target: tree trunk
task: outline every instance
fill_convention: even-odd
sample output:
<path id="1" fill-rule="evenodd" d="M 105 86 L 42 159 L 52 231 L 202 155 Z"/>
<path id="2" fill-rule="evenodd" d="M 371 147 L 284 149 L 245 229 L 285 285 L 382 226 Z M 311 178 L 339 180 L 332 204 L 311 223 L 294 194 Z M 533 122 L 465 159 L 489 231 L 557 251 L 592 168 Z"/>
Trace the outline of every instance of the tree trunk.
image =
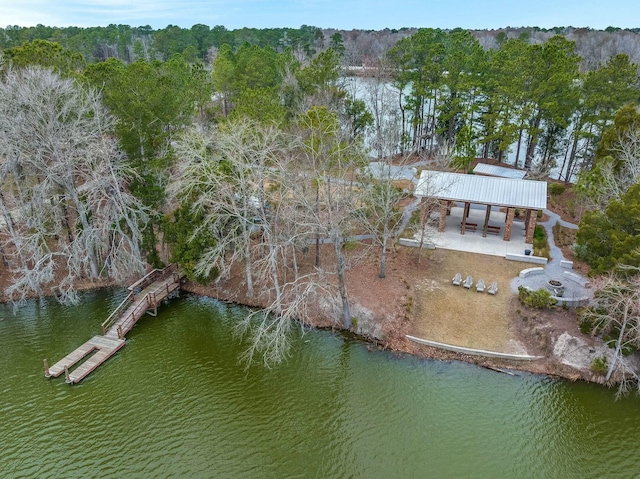
<path id="1" fill-rule="evenodd" d="M 339 286 L 339 291 L 342 303 L 342 308 L 343 324 L 344 328 L 348 330 L 351 329 L 352 323 L 349 303 L 348 301 L 346 285 L 345 279 L 346 263 L 342 249 L 344 243 L 344 239 L 336 239 L 334 242 L 337 261 L 337 274 Z"/>
<path id="2" fill-rule="evenodd" d="M 450 97 L 451 104 L 450 106 L 451 110 L 449 111 L 450 117 L 448 123 L 447 140 L 449 144 L 452 144 L 455 139 L 455 117 L 454 104 L 457 97 L 456 91 L 452 93 Z"/>
<path id="3" fill-rule="evenodd" d="M 405 134 L 406 128 L 406 117 L 405 110 L 402 103 L 402 90 L 400 89 L 398 97 L 399 101 L 399 107 L 401 114 L 401 131 L 402 133 L 401 138 L 403 138 Z M 404 141 L 401 141 L 400 148 L 400 153 L 404 155 L 405 148 Z"/>
<path id="4" fill-rule="evenodd" d="M 382 246 L 380 266 L 379 278 L 384 279 L 386 276 L 386 251 L 387 249 L 388 235 L 386 231 L 383 237 Z"/>
<path id="5" fill-rule="evenodd" d="M 82 226 L 84 232 L 88 232 L 90 229 L 86 207 L 80 200 L 78 196 L 77 191 L 72 184 L 67 190 L 72 199 Z M 92 279 L 97 278 L 99 274 L 98 272 L 97 261 L 95 254 L 94 248 L 92 244 L 86 244 L 86 251 L 88 255 L 89 263 Z"/>
<path id="6" fill-rule="evenodd" d="M 518 140 L 517 145 L 516 152 L 515 167 L 518 168 L 519 166 L 519 160 L 521 148 L 522 138 L 524 127 L 521 125 L 519 132 Z"/>
<path id="7" fill-rule="evenodd" d="M 315 266 L 320 268 L 320 241 L 319 226 L 316 230 L 315 247 Z M 319 213 L 320 207 L 319 194 L 320 186 L 316 184 L 316 196 L 315 200 L 316 212 L 316 216 L 319 222 Z"/>
<path id="8" fill-rule="evenodd" d="M 275 246 L 273 245 L 273 241 L 269 238 L 269 246 L 270 266 L 272 279 L 274 286 L 276 298 L 276 309 L 275 313 L 278 318 L 282 315 L 282 294 L 279 279 L 277 265 L 277 251 L 275 251 Z"/>
<path id="9" fill-rule="evenodd" d="M 578 133 L 576 130 L 574 133 L 574 138 L 572 144 L 571 152 L 570 153 L 566 170 L 565 179 L 565 185 L 568 185 L 570 182 L 571 172 L 576 156 L 577 149 L 578 143 Z M 564 163 L 561 171 L 562 172 L 564 168 Z"/>
<path id="10" fill-rule="evenodd" d="M 245 273 L 247 285 L 247 293 L 249 297 L 253 297 L 254 293 L 253 281 L 252 276 L 252 271 L 250 249 L 250 244 L 245 245 Z"/>
<path id="11" fill-rule="evenodd" d="M 628 305 L 624 311 L 624 317 L 622 326 L 621 326 L 617 342 L 616 343 L 616 347 L 613 358 L 606 375 L 605 381 L 609 381 L 610 378 L 615 368 L 616 363 L 621 353 L 622 343 L 623 337 L 626 329 L 628 318 Z"/>
<path id="12" fill-rule="evenodd" d="M 434 90 L 431 113 L 431 120 L 430 131 L 429 152 L 433 151 L 435 138 L 436 115 L 437 97 L 437 92 Z"/>
<path id="13" fill-rule="evenodd" d="M 524 169 L 529 170 L 533 162 L 534 157 L 538 139 L 538 131 L 540 124 L 541 119 L 541 115 L 539 113 L 534 120 L 529 132 L 529 136 L 525 160 Z"/>

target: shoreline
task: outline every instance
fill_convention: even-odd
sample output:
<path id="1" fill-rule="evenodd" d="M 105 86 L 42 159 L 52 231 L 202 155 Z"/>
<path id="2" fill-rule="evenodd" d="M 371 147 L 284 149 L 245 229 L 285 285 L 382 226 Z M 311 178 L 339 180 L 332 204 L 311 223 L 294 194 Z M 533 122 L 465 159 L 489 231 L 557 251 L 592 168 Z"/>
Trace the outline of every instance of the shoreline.
<path id="1" fill-rule="evenodd" d="M 460 361 L 500 373 L 513 375 L 510 371 L 518 371 L 565 380 L 572 382 L 581 381 L 604 385 L 602 380 L 589 370 L 582 370 L 558 362 L 549 357 L 545 357 L 531 361 L 521 361 L 467 354 L 416 343 L 405 337 L 393 337 L 388 340 L 380 339 L 362 334 L 352 330 L 346 330 L 334 323 L 330 323 L 325 319 L 318 318 L 317 320 L 301 322 L 307 327 L 349 335 L 368 344 L 367 349 L 372 350 L 387 351 L 400 355 L 406 354 L 423 359 L 428 359 L 442 361 Z M 261 307 L 258 301 L 251 304 L 233 297 L 224 287 L 216 286 L 204 286 L 189 281 L 180 288 L 187 293 L 211 298 L 229 304 L 251 308 L 257 308 Z"/>
<path id="2" fill-rule="evenodd" d="M 563 364 L 548 356 L 532 361 L 520 361 L 484 356 L 466 354 L 417 343 L 407 339 L 407 335 L 402 332 L 383 339 L 351 330 L 346 330 L 327 318 L 323 318 L 318 315 L 312 321 L 300 321 L 306 327 L 348 335 L 367 343 L 367 348 L 371 351 L 387 351 L 400 355 L 406 354 L 423 359 L 428 359 L 442 361 L 460 361 L 497 372 L 512 375 L 512 371 L 518 371 L 570 381 L 581 381 L 604 385 L 603 379 L 589 370 L 583 370 Z M 184 292 L 214 299 L 229 304 L 250 308 L 261 308 L 260 300 L 248 301 L 229 291 L 224 285 L 205 286 L 187 280 L 180 288 Z M 81 291 L 94 291 L 110 288 L 119 288 L 124 286 L 106 282 L 83 282 L 78 284 L 76 290 Z M 0 295 L 0 303 L 10 304 L 11 300 L 4 295 Z M 356 307 L 358 303 L 357 297 L 352 296 L 351 300 Z M 53 291 L 48 291 L 47 297 L 55 296 Z M 35 294 L 28 299 L 40 299 Z"/>

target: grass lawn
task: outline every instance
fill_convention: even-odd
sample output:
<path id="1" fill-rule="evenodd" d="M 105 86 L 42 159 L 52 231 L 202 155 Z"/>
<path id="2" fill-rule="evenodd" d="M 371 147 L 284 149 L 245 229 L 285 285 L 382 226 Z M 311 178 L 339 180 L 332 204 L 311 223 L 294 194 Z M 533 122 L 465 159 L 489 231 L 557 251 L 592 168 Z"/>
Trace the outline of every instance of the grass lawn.
<path id="1" fill-rule="evenodd" d="M 412 334 L 422 338 L 464 347 L 514 353 L 523 353 L 512 342 L 511 328 L 510 301 L 516 295 L 511 292 L 509 282 L 528 266 L 524 263 L 509 261 L 501 257 L 446 250 L 434 250 L 429 263 L 429 278 L 416 285 L 416 296 L 415 319 Z M 476 291 L 475 284 L 479 279 L 483 279 L 487 288 L 494 281 L 498 281 L 499 291 L 494 297 L 486 292 L 480 293 Z M 474 284 L 470 290 L 452 285 L 452 279 L 459 271 L 464 279 L 468 275 L 473 276 Z"/>

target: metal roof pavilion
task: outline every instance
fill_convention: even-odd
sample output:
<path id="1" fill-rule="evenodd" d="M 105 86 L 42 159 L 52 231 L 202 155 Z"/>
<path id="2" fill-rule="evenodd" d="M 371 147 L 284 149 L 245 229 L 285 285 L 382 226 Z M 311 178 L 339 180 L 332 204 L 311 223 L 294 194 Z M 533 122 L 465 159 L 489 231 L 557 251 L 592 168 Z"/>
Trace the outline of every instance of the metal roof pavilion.
<path id="1" fill-rule="evenodd" d="M 491 165 L 484 163 L 478 163 L 474 168 L 473 172 L 477 174 L 516 179 L 523 179 L 526 174 L 526 171 L 498 166 L 496 165 Z"/>
<path id="2" fill-rule="evenodd" d="M 423 170 L 418 181 L 415 191 L 416 196 L 422 197 L 429 196 L 439 199 L 480 204 L 512 207 L 537 210 L 546 208 L 547 200 L 547 183 L 542 181 L 515 179 Z"/>

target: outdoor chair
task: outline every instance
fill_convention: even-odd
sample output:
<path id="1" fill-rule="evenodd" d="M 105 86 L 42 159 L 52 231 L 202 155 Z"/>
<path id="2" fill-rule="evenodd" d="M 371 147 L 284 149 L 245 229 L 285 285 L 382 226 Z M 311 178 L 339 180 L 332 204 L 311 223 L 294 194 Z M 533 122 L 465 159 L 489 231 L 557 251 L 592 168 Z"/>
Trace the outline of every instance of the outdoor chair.
<path id="1" fill-rule="evenodd" d="M 477 282 L 476 287 L 477 292 L 484 292 L 485 286 L 485 284 L 483 280 L 481 279 Z"/>
<path id="2" fill-rule="evenodd" d="M 497 293 L 498 289 L 498 285 L 496 281 L 495 281 L 493 282 L 492 282 L 487 292 L 490 294 L 494 295 Z"/>
<path id="3" fill-rule="evenodd" d="M 468 275 L 463 284 L 463 287 L 469 289 L 470 289 L 473 284 L 473 280 L 471 275 Z"/>
<path id="4" fill-rule="evenodd" d="M 457 273 L 454 277 L 452 281 L 453 285 L 457 286 L 461 286 L 460 285 L 462 281 L 462 277 L 460 273 Z"/>

